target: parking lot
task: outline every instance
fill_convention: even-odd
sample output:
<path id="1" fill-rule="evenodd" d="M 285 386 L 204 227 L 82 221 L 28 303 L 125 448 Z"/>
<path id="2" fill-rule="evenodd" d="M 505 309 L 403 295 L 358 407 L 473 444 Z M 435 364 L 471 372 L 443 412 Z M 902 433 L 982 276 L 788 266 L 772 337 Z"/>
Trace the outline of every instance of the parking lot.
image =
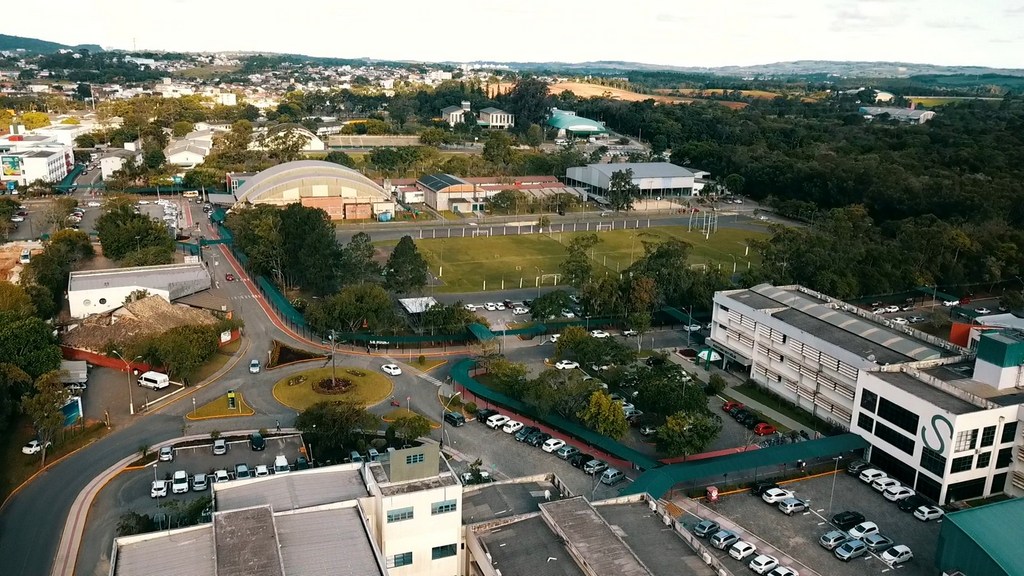
<path id="1" fill-rule="evenodd" d="M 722 497 L 718 503 L 708 503 L 711 509 L 738 524 L 742 538 L 745 533 L 753 534 L 822 575 L 857 576 L 895 572 L 906 576 L 934 574 L 932 563 L 941 521 L 921 522 L 908 512 L 903 512 L 867 485 L 841 471 L 835 477 L 834 497 L 830 514 L 829 501 L 833 493 L 833 476 L 829 475 L 784 485 L 783 488 L 794 491 L 796 497 L 808 501 L 810 510 L 787 517 L 772 505 L 748 493 L 740 493 Z M 831 515 L 846 510 L 861 512 L 868 521 L 877 523 L 881 533 L 893 539 L 895 543 L 909 546 L 915 556 L 910 562 L 891 568 L 880 560 L 877 553 L 868 552 L 863 556 L 844 563 L 818 543 L 819 536 L 834 528 L 827 522 Z M 729 557 L 726 551 L 714 551 L 728 565 L 744 566 L 753 556 L 741 563 Z M 691 514 L 681 519 L 690 529 L 697 521 Z"/>

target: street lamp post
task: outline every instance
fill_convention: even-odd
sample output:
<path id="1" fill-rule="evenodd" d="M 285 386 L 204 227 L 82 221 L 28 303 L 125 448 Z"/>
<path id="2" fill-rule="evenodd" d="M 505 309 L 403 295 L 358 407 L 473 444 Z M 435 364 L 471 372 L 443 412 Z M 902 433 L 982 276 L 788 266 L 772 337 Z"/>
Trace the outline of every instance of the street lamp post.
<path id="1" fill-rule="evenodd" d="M 439 449 L 443 448 L 445 428 L 445 416 L 451 404 L 455 399 L 457 397 L 461 396 L 461 391 L 456 391 L 450 398 L 446 405 L 444 406 L 442 411 L 441 426 L 441 439 L 439 443 Z"/>
<path id="2" fill-rule="evenodd" d="M 157 474 L 157 465 L 155 462 L 152 466 L 153 471 L 154 475 L 154 482 L 158 481 Z"/>
<path id="3" fill-rule="evenodd" d="M 335 361 L 336 349 L 336 341 L 337 343 L 336 331 L 332 329 L 329 334 L 331 343 L 331 347 L 332 355 L 331 353 L 332 373 L 332 387 L 336 382 L 336 365 Z"/>
<path id="4" fill-rule="evenodd" d="M 134 415 L 134 406 L 131 379 L 132 372 L 131 363 L 123 357 L 121 353 L 113 349 L 113 353 L 117 355 L 126 365 L 126 372 L 129 396 L 130 415 Z M 131 361 L 139 360 L 143 357 L 137 356 Z"/>
<path id="5" fill-rule="evenodd" d="M 832 485 L 830 495 L 829 505 L 828 512 L 829 518 L 831 518 L 832 512 L 833 501 L 835 485 L 836 481 L 836 477 L 838 473 L 838 467 L 839 463 L 842 459 L 842 455 L 840 455 L 832 459 L 836 461 L 834 472 Z"/>

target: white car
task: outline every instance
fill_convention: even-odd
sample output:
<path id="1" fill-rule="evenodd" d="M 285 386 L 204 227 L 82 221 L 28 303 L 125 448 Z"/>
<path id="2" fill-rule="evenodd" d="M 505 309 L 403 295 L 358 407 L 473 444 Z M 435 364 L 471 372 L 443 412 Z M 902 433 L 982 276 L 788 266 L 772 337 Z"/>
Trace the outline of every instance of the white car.
<path id="1" fill-rule="evenodd" d="M 20 222 L 24 222 L 25 218 L 19 215 L 15 215 L 10 218 L 11 222 L 20 223 Z"/>
<path id="2" fill-rule="evenodd" d="M 702 328 L 703 327 L 699 324 L 694 323 L 696 324 L 691 324 L 683 327 L 683 330 L 689 332 L 699 332 Z"/>
<path id="3" fill-rule="evenodd" d="M 398 365 L 394 364 L 386 364 L 381 366 L 381 370 L 387 374 L 394 376 L 402 375 L 402 370 Z"/>
<path id="4" fill-rule="evenodd" d="M 873 308 L 872 313 L 873 313 L 877 315 L 882 315 L 886 313 L 887 311 L 884 307 Z"/>
<path id="5" fill-rule="evenodd" d="M 747 557 L 756 552 L 756 546 L 752 543 L 741 540 L 734 544 L 729 550 L 729 555 L 737 560 L 742 560 Z"/>
<path id="6" fill-rule="evenodd" d="M 169 446 L 164 447 L 160 448 L 159 452 L 158 461 L 173 461 L 174 457 L 174 452 L 173 448 Z"/>
<path id="7" fill-rule="evenodd" d="M 867 521 L 856 525 L 847 532 L 852 539 L 862 539 L 867 536 L 879 533 L 879 528 L 877 524 L 873 522 Z"/>
<path id="8" fill-rule="evenodd" d="M 485 310 L 490 311 L 496 311 L 497 307 L 495 303 L 492 303 L 488 302 L 490 303 L 485 303 L 484 306 Z"/>
<path id="9" fill-rule="evenodd" d="M 254 477 L 265 477 L 270 475 L 270 471 L 268 466 L 262 464 L 256 466 L 254 472 Z"/>
<path id="10" fill-rule="evenodd" d="M 563 309 L 561 312 L 561 316 L 565 318 L 570 319 L 575 318 L 575 313 L 572 311 L 567 309 Z"/>
<path id="11" fill-rule="evenodd" d="M 529 310 L 523 307 L 518 307 L 518 306 L 513 308 L 513 314 L 516 315 L 524 315 L 529 313 Z"/>
<path id="12" fill-rule="evenodd" d="M 774 557 L 769 555 L 761 554 L 752 559 L 748 566 L 751 570 L 758 574 L 763 575 L 778 566 L 778 560 Z"/>
<path id="13" fill-rule="evenodd" d="M 476 305 L 470 304 L 464 304 L 464 309 L 468 311 L 476 311 L 477 307 Z"/>
<path id="14" fill-rule="evenodd" d="M 230 476 L 227 470 L 223 469 L 214 471 L 212 482 L 217 483 L 226 482 L 230 480 Z"/>
<path id="15" fill-rule="evenodd" d="M 792 568 L 785 566 L 778 566 L 769 573 L 768 576 L 799 576 L 798 572 Z"/>
<path id="16" fill-rule="evenodd" d="M 901 317 L 891 318 L 891 323 L 898 325 L 904 325 L 908 324 L 908 320 L 905 318 Z"/>
<path id="17" fill-rule="evenodd" d="M 975 313 L 982 315 L 990 314 L 991 312 L 990 310 L 984 307 L 979 308 L 975 309 Z"/>
<path id="18" fill-rule="evenodd" d="M 543 443 L 542 450 L 549 453 L 553 453 L 565 445 L 565 441 L 561 439 L 555 438 L 551 438 Z"/>
<path id="19" fill-rule="evenodd" d="M 487 426 L 493 429 L 498 429 L 503 427 L 510 419 L 510 417 L 503 415 L 498 414 L 490 417 L 486 422 Z"/>
<path id="20" fill-rule="evenodd" d="M 885 307 L 885 311 L 888 313 L 893 313 L 898 312 L 900 311 L 900 307 L 896 305 L 890 305 Z"/>
<path id="21" fill-rule="evenodd" d="M 629 329 L 622 331 L 622 333 L 621 333 L 623 337 L 630 337 L 635 336 L 639 333 L 636 330 Z"/>
<path id="22" fill-rule="evenodd" d="M 880 557 L 882 561 L 891 566 L 904 563 L 912 559 L 913 558 L 913 554 L 909 547 L 905 545 L 896 545 L 883 552 Z"/>
<path id="23" fill-rule="evenodd" d="M 560 370 L 569 370 L 579 368 L 579 363 L 574 361 L 563 360 L 556 363 L 555 367 Z"/>
<path id="24" fill-rule="evenodd" d="M 887 500 L 895 502 L 908 498 L 916 494 L 915 491 L 905 486 L 894 486 L 886 489 L 883 493 L 883 495 Z"/>
<path id="25" fill-rule="evenodd" d="M 254 359 L 250 361 L 249 370 L 250 374 L 256 374 L 260 373 L 261 369 L 261 365 L 259 359 Z"/>
<path id="26" fill-rule="evenodd" d="M 503 432 L 511 434 L 516 432 L 523 428 L 523 423 L 518 421 L 512 420 L 508 420 L 502 428 Z"/>
<path id="27" fill-rule="evenodd" d="M 164 480 L 154 480 L 151 485 L 151 492 L 150 494 L 151 498 L 159 498 L 167 496 L 167 482 Z"/>
<path id="28" fill-rule="evenodd" d="M 607 332 L 602 330 L 594 330 L 589 333 L 591 337 L 600 339 L 607 338 L 611 335 Z"/>
<path id="29" fill-rule="evenodd" d="M 869 468 L 860 472 L 859 478 L 861 481 L 866 483 L 870 485 L 871 484 L 878 479 L 887 477 L 886 473 L 874 468 Z"/>
<path id="30" fill-rule="evenodd" d="M 948 307 L 958 306 L 960 302 L 959 300 L 945 300 L 947 301 L 943 301 L 943 306 Z"/>
<path id="31" fill-rule="evenodd" d="M 945 513 L 938 506 L 920 506 L 915 510 L 914 515 L 917 519 L 926 522 L 930 520 L 941 518 Z"/>
<path id="32" fill-rule="evenodd" d="M 794 498 L 794 493 L 791 491 L 779 488 L 772 488 L 765 491 L 762 495 L 762 500 L 767 503 L 772 504 L 776 504 L 790 498 Z"/>
<path id="33" fill-rule="evenodd" d="M 178 494 L 187 493 L 189 490 L 189 477 L 186 471 L 182 470 L 178 470 L 173 473 L 172 478 L 172 494 Z"/>
<path id="34" fill-rule="evenodd" d="M 33 455 L 39 453 L 43 448 L 43 444 L 36 440 L 32 440 L 22 447 L 22 453 L 28 455 Z M 52 444 L 49 442 L 47 442 L 45 447 L 49 448 Z"/>
<path id="35" fill-rule="evenodd" d="M 555 334 L 550 336 L 549 341 L 552 343 L 557 343 L 561 335 L 559 334 Z"/>
<path id="36" fill-rule="evenodd" d="M 898 480 L 888 477 L 884 477 L 873 481 L 871 485 L 874 490 L 878 492 L 883 492 L 890 488 L 897 488 L 903 485 Z"/>
<path id="37" fill-rule="evenodd" d="M 100 202 L 96 201 L 91 201 L 87 203 L 88 208 L 89 207 L 101 207 L 102 205 Z"/>
<path id="38" fill-rule="evenodd" d="M 605 371 L 609 370 L 614 366 L 611 364 L 591 364 L 591 369 L 595 371 Z"/>

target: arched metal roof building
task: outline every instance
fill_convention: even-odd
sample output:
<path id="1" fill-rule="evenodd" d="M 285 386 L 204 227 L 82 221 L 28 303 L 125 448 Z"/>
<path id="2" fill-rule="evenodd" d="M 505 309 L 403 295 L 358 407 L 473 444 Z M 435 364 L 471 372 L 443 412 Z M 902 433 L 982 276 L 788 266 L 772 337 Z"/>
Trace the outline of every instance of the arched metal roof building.
<path id="1" fill-rule="evenodd" d="M 379 185 L 355 170 L 335 163 L 311 160 L 303 160 L 281 164 L 263 171 L 248 179 L 236 192 L 236 201 L 257 204 L 284 205 L 301 201 L 307 198 L 341 198 L 346 203 L 367 203 L 392 201 L 391 196 Z"/>
<path id="2" fill-rule="evenodd" d="M 552 114 L 547 121 L 548 125 L 557 129 L 576 134 L 604 134 L 608 133 L 607 128 L 601 123 L 597 121 L 556 110 L 552 110 Z"/>

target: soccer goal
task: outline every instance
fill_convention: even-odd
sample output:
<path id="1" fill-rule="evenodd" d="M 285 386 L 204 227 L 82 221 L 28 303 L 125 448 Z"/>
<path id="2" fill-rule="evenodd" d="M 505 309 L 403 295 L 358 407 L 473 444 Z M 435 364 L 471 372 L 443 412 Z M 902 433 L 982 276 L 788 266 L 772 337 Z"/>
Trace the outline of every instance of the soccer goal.
<path id="1" fill-rule="evenodd" d="M 471 232 L 473 237 L 482 236 L 490 236 L 491 234 L 491 230 L 489 229 L 475 229 Z"/>
<path id="2" fill-rule="evenodd" d="M 604 231 L 610 231 L 614 229 L 613 227 L 614 225 L 610 223 L 606 224 L 597 224 L 596 226 L 596 230 L 597 232 Z"/>

